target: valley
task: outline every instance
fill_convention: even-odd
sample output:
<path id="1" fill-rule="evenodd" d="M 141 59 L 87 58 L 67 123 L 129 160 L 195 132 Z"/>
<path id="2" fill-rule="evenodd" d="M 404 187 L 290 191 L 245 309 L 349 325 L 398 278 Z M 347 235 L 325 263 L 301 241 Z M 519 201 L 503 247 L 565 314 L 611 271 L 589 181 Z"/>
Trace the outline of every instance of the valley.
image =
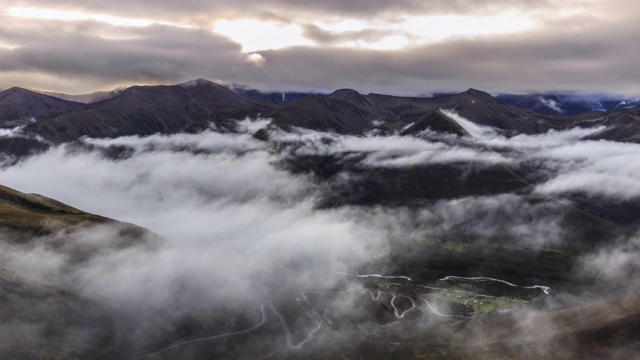
<path id="1" fill-rule="evenodd" d="M 273 97 L 239 91 L 201 79 L 170 86 L 135 86 L 90 103 L 75 103 L 17 88 L 0 93 L 0 247 L 1 333 L 12 334 L 11 341 L 0 344 L 0 357 L 8 359 L 114 359 L 405 359 L 583 358 L 621 357 L 638 354 L 636 335 L 640 326 L 638 240 L 640 199 L 637 107 L 566 115 L 541 113 L 503 103 L 487 93 L 472 88 L 462 93 L 421 98 L 366 94 L 343 88 L 328 95 L 296 93 L 294 101 L 265 101 Z"/>

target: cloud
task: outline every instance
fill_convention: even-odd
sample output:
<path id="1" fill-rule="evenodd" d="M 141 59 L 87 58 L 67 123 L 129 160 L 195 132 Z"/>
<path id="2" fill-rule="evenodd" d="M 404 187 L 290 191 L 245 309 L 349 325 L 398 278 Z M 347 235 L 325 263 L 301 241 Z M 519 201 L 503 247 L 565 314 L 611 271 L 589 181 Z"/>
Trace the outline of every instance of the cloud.
<path id="1" fill-rule="evenodd" d="M 337 32 L 324 29 L 314 24 L 307 24 L 303 27 L 304 31 L 304 35 L 308 38 L 311 39 L 317 43 L 327 45 L 344 45 L 355 42 L 367 44 L 375 43 L 381 41 L 385 38 L 392 36 L 407 36 L 406 32 L 390 29 L 385 29 L 367 28 L 359 30 Z M 367 48 L 368 46 L 362 46 Z"/>
<path id="2" fill-rule="evenodd" d="M 562 114 L 564 110 L 563 110 L 555 100 L 551 99 L 546 99 L 541 96 L 539 98 L 538 96 L 538 101 L 542 102 L 544 105 L 556 111 L 561 114 Z"/>
<path id="3" fill-rule="evenodd" d="M 384 237 L 400 244 L 415 246 L 422 246 L 440 244 L 453 244 L 474 246 L 492 244 L 503 244 L 507 242 L 511 245 L 529 248 L 562 246 L 570 234 L 567 228 L 563 228 L 562 219 L 568 209 L 560 203 L 532 201 L 523 196 L 512 194 L 502 194 L 490 196 L 471 196 L 454 199 L 448 199 L 436 201 L 417 209 L 377 208 L 370 217 L 376 218 L 375 227 Z M 356 211 L 352 216 L 358 218 Z"/>
<path id="4" fill-rule="evenodd" d="M 640 163 L 638 159 L 640 148 L 637 144 L 630 144 L 601 141 L 585 141 L 566 145 L 543 151 L 540 155 L 558 163 L 559 169 L 557 175 L 549 181 L 539 186 L 537 190 L 542 193 L 550 194 L 577 191 L 600 196 L 611 197 L 617 200 L 624 200 L 637 199 L 640 194 L 640 188 L 637 182 L 637 177 L 640 172 Z"/>
<path id="5" fill-rule="evenodd" d="M 272 141 L 280 143 L 285 155 L 292 157 L 319 156 L 338 156 L 345 167 L 345 173 L 358 168 L 394 168 L 398 169 L 439 164 L 461 164 L 469 168 L 481 169 L 498 165 L 513 168 L 524 167 L 537 194 L 557 196 L 572 193 L 584 193 L 594 197 L 601 196 L 616 200 L 636 200 L 640 192 L 637 179 L 640 172 L 639 154 L 640 148 L 639 144 L 604 141 L 590 141 L 581 139 L 601 131 L 604 127 L 588 128 L 576 128 L 564 131 L 551 130 L 542 134 L 505 137 L 492 128 L 474 124 L 453 112 L 445 110 L 448 116 L 465 127 L 472 136 L 459 138 L 444 136 L 440 134 L 426 134 L 422 137 L 394 136 L 342 136 L 303 129 L 298 129 L 288 133 L 277 131 L 271 134 Z"/>
<path id="6" fill-rule="evenodd" d="M 32 116 L 31 118 L 25 120 L 9 121 L 3 121 L 3 128 L 0 128 L 0 138 L 28 137 L 28 135 L 23 134 L 21 131 L 25 126 L 36 121 Z"/>
<path id="7" fill-rule="evenodd" d="M 174 29 L 163 26 L 154 26 L 132 30 L 127 34 L 130 38 L 114 39 L 101 36 L 100 32 L 108 27 L 98 24 L 89 23 L 65 31 L 54 26 L 50 28 L 24 29 L 31 37 L 27 39 L 26 35 L 16 35 L 15 38 L 24 38 L 21 46 L 13 50 L 6 50 L 0 55 L 4 60 L 0 66 L 0 70 L 11 72 L 35 72 L 58 76 L 71 76 L 76 73 L 95 82 L 105 82 L 111 86 L 121 83 L 129 85 L 137 83 L 165 83 L 184 78 L 189 79 L 197 78 L 196 74 L 206 74 L 211 75 L 210 64 L 215 61 L 222 69 L 232 70 L 231 64 L 245 62 L 246 56 L 239 51 L 239 46 L 213 33 L 186 29 Z M 7 31 L 7 37 L 12 38 L 23 29 L 18 28 Z M 220 77 L 233 78 L 234 74 L 229 76 L 219 73 Z"/>
<path id="8" fill-rule="evenodd" d="M 640 267 L 638 243 L 637 242 L 619 246 L 610 246 L 600 250 L 588 256 L 585 262 L 586 264 L 582 270 L 589 276 L 594 277 L 610 286 L 613 291 L 621 291 L 632 294 L 638 291 L 638 287 L 640 283 L 636 280 Z"/>
<path id="9" fill-rule="evenodd" d="M 270 144 L 256 140 L 249 135 L 268 122 L 263 120 L 256 122 L 241 121 L 238 134 L 225 134 L 209 131 L 199 134 L 154 135 L 147 137 L 123 137 L 115 139 L 83 139 L 84 147 L 62 146 L 3 170 L 3 182 L 29 192 L 39 192 L 70 203 L 78 208 L 127 221 L 150 228 L 170 239 L 185 237 L 183 224 L 194 224 L 188 227 L 200 241 L 217 236 L 215 214 L 226 212 L 235 216 L 221 215 L 223 224 L 233 218 L 243 219 L 242 211 L 248 211 L 250 220 L 260 215 L 249 210 L 256 208 L 268 213 L 270 207 L 284 213 L 290 205 L 303 215 L 299 221 L 315 216 L 314 203 L 327 190 L 308 175 L 291 175 L 279 167 L 283 159 L 311 156 L 338 156 L 348 163 L 336 181 L 349 185 L 354 179 L 352 169 L 400 169 L 437 164 L 459 164 L 470 169 L 503 165 L 516 167 L 536 163 L 533 178 L 536 193 L 558 196 L 569 191 L 581 191 L 587 194 L 627 199 L 632 198 L 640 192 L 632 183 L 637 176 L 633 166 L 637 145 L 579 140 L 599 129 L 583 129 L 507 138 L 484 128 L 478 130 L 484 137 L 453 139 L 449 142 L 435 142 L 413 137 L 387 136 L 341 136 L 305 130 L 272 133 Z M 419 233 L 439 237 L 458 230 L 494 238 L 504 231 L 517 238 L 529 239 L 532 244 L 561 242 L 562 231 L 553 215 L 563 211 L 561 206 L 552 202 L 535 207 L 519 196 L 501 195 L 447 200 L 437 203 L 421 214 L 409 228 L 421 224 Z M 498 219 L 508 214 L 515 215 L 507 231 Z M 538 226 L 519 221 L 542 218 Z M 196 226 L 210 217 L 211 226 Z M 272 146 L 276 142 L 283 153 L 274 152 Z M 148 216 L 160 210 L 165 216 Z M 51 174 L 43 183 L 41 173 Z M 184 217 L 178 221 L 170 221 L 174 217 Z M 488 219 L 482 214 L 496 214 Z M 228 236 L 224 229 L 218 236 Z M 613 186 L 625 182 L 629 186 Z M 543 216 L 548 211 L 551 218 Z"/>
<path id="10" fill-rule="evenodd" d="M 191 335 L 176 335 L 174 326 L 190 316 L 222 333 L 225 329 L 248 329 L 259 323 L 264 304 L 269 330 L 245 340 L 269 344 L 256 347 L 263 357 L 275 348 L 298 345 L 312 333 L 308 348 L 355 339 L 374 332 L 393 333 L 394 328 L 421 331 L 437 324 L 429 307 L 419 305 L 405 314 L 411 325 L 396 320 L 420 298 L 394 297 L 392 287 L 375 302 L 377 294 L 337 272 L 353 274 L 371 269 L 384 275 L 399 275 L 395 271 L 421 271 L 438 251 L 461 249 L 481 257 L 481 251 L 496 247 L 512 249 L 561 249 L 574 239 L 574 224 L 564 221 L 574 208 L 554 199 L 563 193 L 545 188 L 570 175 L 586 178 L 572 189 L 596 195 L 601 179 L 581 175 L 604 170 L 612 177 L 638 177 L 620 164 L 630 163 L 639 145 L 579 140 L 599 129 L 582 129 L 508 138 L 480 126 L 473 137 L 441 139 L 392 136 L 342 136 L 297 129 L 289 133 L 273 130 L 267 143 L 250 135 L 267 124 L 266 120 L 240 122 L 236 133 L 221 133 L 211 129 L 200 133 L 102 139 L 80 139 L 79 143 L 59 146 L 0 170 L 3 184 L 28 192 L 38 192 L 84 210 L 147 227 L 162 236 L 165 241 L 122 247 L 112 242 L 119 229 L 107 226 L 73 234 L 55 234 L 34 239 L 29 246 L 4 246 L 0 260 L 3 266 L 46 283 L 73 289 L 114 307 L 117 316 L 132 319 L 132 329 L 123 330 L 138 346 L 123 348 L 128 354 L 161 349 L 163 344 Z M 344 166 L 341 181 L 350 182 L 353 169 L 413 169 L 419 166 L 459 163 L 461 167 L 510 166 L 533 166 L 536 191 L 456 197 L 427 201 L 416 206 L 365 206 L 319 207 L 327 191 L 326 182 L 309 174 L 288 172 L 285 161 L 308 156 L 336 156 L 355 167 Z M 588 270 L 568 269 L 566 275 L 583 279 L 596 273 L 604 281 L 622 284 L 636 274 L 635 249 L 614 246 L 588 253 L 583 264 Z M 544 324 L 554 327 L 544 314 L 532 319 L 526 309 L 514 322 L 525 333 Z M 326 321 L 316 333 L 317 319 L 324 316 L 337 322 L 344 318 L 347 329 L 330 328 Z M 639 188 L 610 188 L 603 196 L 638 195 Z M 326 311 L 314 314 L 304 301 L 322 303 Z M 401 260 L 417 255 L 422 263 L 413 268 Z M 558 303 L 575 304 L 582 288 Z M 460 332 L 480 342 L 483 333 Z M 470 264 L 463 271 L 484 271 L 478 264 Z M 327 297 L 312 291 L 345 291 Z M 603 289 L 597 281 L 584 294 Z M 283 313 L 290 328 L 281 324 L 277 312 Z M 222 315 L 237 314 L 233 325 Z M 558 259 L 565 260 L 564 250 L 557 250 Z M 376 313 L 388 314 L 391 319 L 374 317 Z M 542 311 L 557 304 L 541 304 Z"/>
<path id="11" fill-rule="evenodd" d="M 284 133 L 280 132 L 273 134 L 273 140 L 289 145 L 286 150 L 293 156 L 321 156 L 336 155 L 347 156 L 351 154 L 363 154 L 364 158 L 358 164 L 363 167 L 378 168 L 392 167 L 399 168 L 430 164 L 441 164 L 461 162 L 475 163 L 479 165 L 486 164 L 507 163 L 511 160 L 498 153 L 467 146 L 463 143 L 448 144 L 443 142 L 432 142 L 413 137 L 406 137 L 394 135 L 386 137 L 382 136 L 340 136 L 299 129 L 299 133 Z"/>
<path id="12" fill-rule="evenodd" d="M 299 289 L 318 287 L 335 282 L 335 271 L 344 271 L 366 258 L 368 246 L 380 246 L 378 235 L 344 217 L 342 211 L 319 210 L 315 208 L 318 191 L 314 181 L 303 175 L 292 175 L 274 166 L 276 159 L 261 142 L 252 138 L 249 133 L 223 134 L 208 131 L 195 135 L 150 136 L 145 138 L 129 137 L 108 140 L 85 140 L 94 148 L 61 146 L 2 171 L 3 183 L 25 191 L 42 193 L 91 212 L 145 226 L 168 240 L 155 250 L 139 247 L 109 251 L 89 259 L 77 268 L 69 267 L 69 255 L 59 247 L 40 247 L 36 250 L 18 250 L 11 265 L 19 264 L 17 270 L 33 269 L 48 281 L 78 287 L 89 293 L 110 299 L 113 303 L 161 307 L 175 302 L 177 297 L 209 298 L 212 303 L 232 301 L 242 304 L 266 301 L 282 285 Z M 114 146 L 132 148 L 125 158 L 107 159 L 100 150 Z M 96 239 L 109 238 L 110 229 L 96 230 L 89 234 L 76 234 L 80 240 L 70 242 L 76 247 L 90 235 Z M 51 262 L 38 264 L 28 260 L 47 255 Z M 50 173 L 49 182 L 41 182 L 42 170 Z M 184 286 L 184 294 L 174 294 L 174 286 Z M 63 280 L 58 277 L 63 267 L 69 272 Z M 253 129 L 255 124 L 246 123 L 239 128 Z M 329 274 L 316 278 L 315 272 Z"/>
<path id="13" fill-rule="evenodd" d="M 2 14 L 3 27 L 0 34 L 0 69 L 3 75 L 0 87 L 21 86 L 77 93 L 113 88 L 119 85 L 173 83 L 203 77 L 226 82 L 242 83 L 259 89 L 329 91 L 343 87 L 351 87 L 365 93 L 370 92 L 412 95 L 432 91 L 457 91 L 472 87 L 489 91 L 515 92 L 565 90 L 635 94 L 639 73 L 635 65 L 636 49 L 627 45 L 636 42 L 638 12 L 632 4 L 622 0 L 604 3 L 577 1 L 559 4 L 542 1 L 533 2 L 443 1 L 425 3 L 408 0 L 390 3 L 377 1 L 325 2 L 269 1 L 257 6 L 240 2 L 209 2 L 194 0 L 177 5 L 169 1 L 155 2 L 57 2 L 55 8 L 149 20 L 154 24 L 146 27 L 121 27 L 93 21 L 64 21 L 18 18 Z M 472 37 L 453 37 L 420 45 L 415 36 L 393 27 L 412 18 L 438 15 L 485 16 L 498 15 L 513 10 L 536 24 L 525 31 Z M 247 61 L 242 45 L 212 32 L 214 21 L 222 19 L 268 21 L 305 28 L 306 34 L 316 44 L 260 52 L 264 60 L 263 67 Z M 394 50 L 371 50 L 348 47 L 336 49 L 335 44 L 350 42 L 379 45 L 394 37 L 403 41 L 392 42 Z M 360 22 L 364 27 L 353 30 L 320 29 L 318 24 L 307 21 L 311 16 L 322 24 Z M 24 0 L 14 4 L 25 7 L 51 7 L 50 1 Z M 609 11 L 612 7 L 627 11 Z"/>

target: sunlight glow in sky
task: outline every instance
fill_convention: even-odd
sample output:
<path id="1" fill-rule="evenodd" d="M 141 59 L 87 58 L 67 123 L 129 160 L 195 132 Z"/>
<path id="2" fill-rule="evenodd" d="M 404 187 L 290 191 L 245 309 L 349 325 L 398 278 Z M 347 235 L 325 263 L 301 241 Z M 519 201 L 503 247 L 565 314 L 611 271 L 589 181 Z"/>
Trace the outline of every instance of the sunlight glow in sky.
<path id="1" fill-rule="evenodd" d="M 216 22 L 214 26 L 213 31 L 221 35 L 225 36 L 242 45 L 243 52 L 254 52 L 260 50 L 272 50 L 284 48 L 292 46 L 311 46 L 315 43 L 302 35 L 303 31 L 299 26 L 293 25 L 285 25 L 272 22 L 261 21 L 252 19 L 245 19 L 243 20 L 221 20 Z"/>
<path id="2" fill-rule="evenodd" d="M 11 50 L 16 48 L 16 46 L 0 41 L 0 49 L 4 49 Z"/>
<path id="3" fill-rule="evenodd" d="M 375 41 L 356 40 L 352 41 L 345 42 L 337 44 L 337 46 L 349 48 L 362 48 L 376 50 L 395 50 L 404 48 L 410 44 L 410 40 L 407 36 L 403 35 L 389 35 L 391 36 L 386 36 L 379 40 Z"/>
<path id="4" fill-rule="evenodd" d="M 391 33 L 376 40 L 369 39 L 350 39 L 333 44 L 340 47 L 346 47 L 382 50 L 395 50 L 404 48 L 411 45 L 419 45 L 435 41 L 440 41 L 454 37 L 466 37 L 507 34 L 528 30 L 535 26 L 535 22 L 530 18 L 516 12 L 512 11 L 492 16 L 477 17 L 457 15 L 425 16 L 408 17 L 402 21 L 390 23 L 371 22 L 348 20 L 333 22 L 318 22 L 313 24 L 324 30 L 336 35 L 349 32 L 386 31 Z M 287 25 L 253 19 L 243 19 L 241 20 L 222 20 L 216 22 L 213 31 L 241 44 L 244 52 L 252 52 L 260 50 L 272 50 L 284 48 L 291 46 L 312 46 L 317 45 L 312 40 L 305 38 L 301 26 L 287 24 Z"/>
<path id="5" fill-rule="evenodd" d="M 509 34 L 530 29 L 535 26 L 535 22 L 530 18 L 515 12 L 507 12 L 494 16 L 476 17 L 456 15 L 434 16 L 425 16 L 409 18 L 397 26 L 397 29 L 409 32 L 426 41 L 438 41 L 453 37 L 461 36 L 466 37 L 489 35 Z"/>
<path id="6" fill-rule="evenodd" d="M 249 61 L 257 66 L 261 66 L 265 63 L 266 59 L 260 54 L 256 53 L 252 53 L 248 55 L 248 59 Z"/>
<path id="7" fill-rule="evenodd" d="M 366 31 L 371 30 L 392 32 L 388 35 L 377 39 L 351 39 L 333 44 L 339 47 L 381 50 L 395 50 L 454 37 L 464 37 L 514 33 L 532 28 L 535 24 L 534 20 L 512 11 L 493 16 L 477 17 L 454 15 L 408 17 L 402 21 L 390 23 L 370 22 L 349 19 L 329 23 L 319 22 L 314 24 L 324 30 L 337 35 L 347 32 Z M 243 52 L 250 53 L 261 50 L 275 50 L 293 46 L 316 46 L 315 42 L 305 37 L 301 26 L 293 24 L 282 24 L 254 19 L 217 20 L 212 30 L 216 33 L 227 37 L 240 44 Z M 14 7 L 9 12 L 11 16 L 36 19 L 70 21 L 90 20 L 107 23 L 116 26 L 144 27 L 156 24 L 175 26 L 183 26 L 177 24 L 158 22 L 147 19 L 127 18 L 110 15 L 38 8 Z"/>

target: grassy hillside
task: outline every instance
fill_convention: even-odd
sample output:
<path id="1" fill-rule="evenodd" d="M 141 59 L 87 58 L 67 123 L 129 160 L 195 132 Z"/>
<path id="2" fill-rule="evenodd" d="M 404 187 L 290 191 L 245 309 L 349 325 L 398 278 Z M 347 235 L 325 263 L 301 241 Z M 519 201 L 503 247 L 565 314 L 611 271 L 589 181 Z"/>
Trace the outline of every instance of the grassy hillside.
<path id="1" fill-rule="evenodd" d="M 103 217 L 87 213 L 43 196 L 37 195 L 25 194 L 7 187 L 0 185 L 0 228 L 13 234 L 9 239 L 17 239 L 26 240 L 28 236 L 44 235 L 79 225 L 86 226 L 102 224 L 112 221 Z"/>
<path id="2" fill-rule="evenodd" d="M 9 244 L 42 244 L 46 237 L 47 245 L 59 248 L 76 241 L 75 245 L 66 249 L 76 255 L 75 260 L 85 259 L 104 250 L 112 248 L 124 248 L 136 245 L 152 245 L 161 242 L 160 237 L 146 229 L 127 223 L 121 222 L 94 214 L 90 214 L 44 196 L 35 194 L 26 194 L 4 186 L 0 185 L 0 241 Z M 94 235 L 105 238 L 92 245 L 81 244 L 81 237 L 96 233 L 99 229 L 101 235 Z"/>
<path id="3" fill-rule="evenodd" d="M 20 255 L 35 247 L 45 249 L 53 256 L 60 254 L 65 261 L 63 267 L 67 270 L 83 266 L 84 261 L 103 252 L 135 246 L 152 247 L 161 240 L 158 236 L 143 228 L 85 212 L 44 196 L 25 193 L 0 185 L 0 247 L 4 251 L 0 263 L 0 331 L 4 335 L 0 345 L 0 358 L 5 359 L 100 359 L 123 358 L 122 351 L 127 352 L 128 340 L 121 334 L 129 331 L 122 328 L 129 326 L 110 305 L 86 296 L 81 290 L 59 286 L 23 273 L 10 267 L 21 261 Z"/>

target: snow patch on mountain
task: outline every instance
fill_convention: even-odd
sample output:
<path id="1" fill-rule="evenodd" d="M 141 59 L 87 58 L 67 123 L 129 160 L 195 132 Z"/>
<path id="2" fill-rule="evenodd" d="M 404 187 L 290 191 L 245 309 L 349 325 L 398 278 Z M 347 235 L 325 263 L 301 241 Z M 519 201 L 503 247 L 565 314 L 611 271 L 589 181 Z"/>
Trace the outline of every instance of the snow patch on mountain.
<path id="1" fill-rule="evenodd" d="M 640 105 L 640 98 L 636 98 L 634 99 L 624 100 L 615 106 L 615 109 L 627 109 L 635 107 Z"/>

